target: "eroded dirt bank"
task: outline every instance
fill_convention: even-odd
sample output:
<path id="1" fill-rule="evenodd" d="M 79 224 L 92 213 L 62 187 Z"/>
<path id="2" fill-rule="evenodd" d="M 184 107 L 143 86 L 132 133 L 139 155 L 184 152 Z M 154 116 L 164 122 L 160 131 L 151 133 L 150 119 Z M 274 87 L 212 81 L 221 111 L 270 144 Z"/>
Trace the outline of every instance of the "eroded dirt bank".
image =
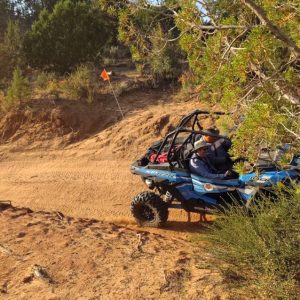
<path id="1" fill-rule="evenodd" d="M 221 275 L 211 268 L 211 260 L 205 253 L 201 257 L 201 267 L 195 260 L 194 248 L 186 240 L 179 238 L 167 238 L 159 234 L 155 234 L 140 230 L 134 230 L 106 222 L 98 221 L 94 219 L 73 218 L 65 216 L 61 213 L 37 212 L 24 208 L 16 208 L 0 203 L 0 223 L 5 226 L 0 226 L 0 299 L 157 299 L 228 299 L 228 294 Z"/>

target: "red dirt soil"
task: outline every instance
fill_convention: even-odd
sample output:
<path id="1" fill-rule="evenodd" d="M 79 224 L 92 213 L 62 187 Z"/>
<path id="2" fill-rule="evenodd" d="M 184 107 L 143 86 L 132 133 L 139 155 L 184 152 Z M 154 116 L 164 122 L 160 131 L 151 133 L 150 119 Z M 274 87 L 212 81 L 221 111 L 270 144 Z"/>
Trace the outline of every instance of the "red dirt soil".
<path id="1" fill-rule="evenodd" d="M 203 106 L 197 101 L 179 101 L 168 91 L 153 91 L 145 90 L 127 94 L 119 99 L 126 118 L 121 118 L 111 97 L 106 101 L 100 101 L 90 106 L 80 102 L 62 101 L 45 105 L 38 101 L 31 104 L 25 110 L 12 113 L 0 121 L 0 134 L 2 141 L 0 148 L 0 190 L 1 200 L 11 200 L 14 207 L 0 205 L 0 299 L 121 299 L 125 298 L 132 299 L 226 299 L 230 296 L 220 273 L 211 266 L 211 258 L 188 241 L 191 233 L 203 230 L 203 225 L 195 223 L 187 224 L 187 215 L 182 211 L 170 214 L 169 221 L 164 229 L 142 229 L 136 226 L 129 210 L 132 196 L 147 189 L 138 177 L 131 174 L 129 168 L 131 162 L 142 154 L 151 143 L 161 138 L 187 113 Z M 207 118 L 203 124 L 209 126 L 214 120 Z M 19 207 L 30 207 L 33 211 Z"/>

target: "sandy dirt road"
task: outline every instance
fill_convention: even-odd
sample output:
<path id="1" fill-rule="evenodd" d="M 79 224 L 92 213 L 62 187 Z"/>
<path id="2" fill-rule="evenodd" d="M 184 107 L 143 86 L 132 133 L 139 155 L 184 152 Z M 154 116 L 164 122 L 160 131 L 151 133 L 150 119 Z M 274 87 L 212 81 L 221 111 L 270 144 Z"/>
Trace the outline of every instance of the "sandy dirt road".
<path id="1" fill-rule="evenodd" d="M 131 174 L 130 169 L 130 164 L 144 153 L 151 143 L 160 139 L 188 112 L 196 108 L 196 102 L 182 102 L 175 104 L 165 95 L 163 95 L 163 103 L 151 106 L 146 109 L 138 109 L 134 112 L 129 114 L 122 120 L 88 138 L 64 147 L 55 147 L 55 141 L 46 141 L 42 143 L 30 136 L 26 135 L 14 137 L 7 143 L 0 146 L 0 200 L 11 200 L 14 205 L 28 207 L 35 210 L 54 211 L 60 211 L 67 215 L 78 217 L 86 217 L 127 224 L 135 224 L 130 214 L 130 204 L 134 195 L 147 189 L 139 177 Z M 185 212 L 180 211 L 170 215 L 170 220 L 186 222 L 187 216 Z M 148 96 L 136 103 L 145 103 Z M 203 124 L 208 121 L 205 119 Z"/>
<path id="2" fill-rule="evenodd" d="M 135 222 L 130 212 L 130 204 L 133 197 L 138 193 L 147 189 L 139 177 L 132 175 L 129 168 L 131 161 L 123 160 L 86 160 L 81 158 L 75 159 L 61 159 L 49 160 L 46 157 L 26 160 L 12 160 L 0 162 L 0 177 L 2 178 L 0 186 L 0 200 L 10 200 L 15 206 L 24 207 L 29 207 L 34 210 L 51 211 L 59 211 L 66 215 L 84 218 L 94 218 L 100 220 L 126 225 L 135 226 Z M 171 211 L 170 214 L 168 225 L 165 229 L 152 229 L 149 231 L 168 232 L 186 235 L 186 233 L 197 231 L 197 224 L 187 224 L 187 213 L 181 211 Z M 199 217 L 195 215 L 193 217 L 195 221 Z"/>
<path id="3" fill-rule="evenodd" d="M 48 161 L 38 160 L 30 161 L 12 161 L 0 163 L 0 177 L 2 178 L 0 186 L 0 191 L 1 199 L 10 200 L 16 205 L 30 207 L 36 210 L 45 210 L 49 211 L 58 210 L 68 215 L 101 219 L 129 218 L 129 208 L 130 200 L 137 191 L 143 189 L 143 186 L 138 179 L 130 174 L 128 161 L 116 161 L 112 160 L 96 161 L 72 160 L 62 160 Z"/>

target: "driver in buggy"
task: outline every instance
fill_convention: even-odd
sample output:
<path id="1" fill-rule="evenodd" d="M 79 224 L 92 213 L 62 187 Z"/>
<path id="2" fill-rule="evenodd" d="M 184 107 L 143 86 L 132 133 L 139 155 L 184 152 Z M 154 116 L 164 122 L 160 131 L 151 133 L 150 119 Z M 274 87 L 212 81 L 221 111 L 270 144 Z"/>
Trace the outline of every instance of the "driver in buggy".
<path id="1" fill-rule="evenodd" d="M 213 136 L 207 135 L 201 136 L 201 140 L 206 142 L 210 144 L 209 148 L 207 151 L 207 158 L 211 164 L 218 172 L 222 173 L 232 168 L 234 162 L 232 160 L 228 152 L 231 147 L 232 143 L 231 142 L 228 138 L 221 138 Z M 207 132 L 215 135 L 219 135 L 220 131 L 216 128 L 210 128 L 206 130 Z"/>
<path id="2" fill-rule="evenodd" d="M 219 179 L 223 180 L 235 178 L 237 177 L 235 172 L 231 170 L 226 170 L 225 172 L 221 172 L 216 169 L 210 161 L 208 157 L 209 150 L 211 146 L 211 144 L 203 140 L 199 140 L 195 142 L 194 147 L 194 153 L 191 158 L 189 162 L 189 167 L 192 174 L 198 175 L 202 177 L 213 179 Z"/>

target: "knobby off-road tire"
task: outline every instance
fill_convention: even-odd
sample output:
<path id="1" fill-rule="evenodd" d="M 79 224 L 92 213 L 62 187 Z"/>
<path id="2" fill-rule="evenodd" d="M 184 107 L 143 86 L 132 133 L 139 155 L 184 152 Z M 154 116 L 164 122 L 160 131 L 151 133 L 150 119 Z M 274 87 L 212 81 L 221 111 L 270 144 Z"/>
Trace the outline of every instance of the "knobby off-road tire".
<path id="1" fill-rule="evenodd" d="M 142 192 L 135 196 L 131 204 L 131 212 L 135 219 L 138 224 L 142 226 L 154 227 L 158 227 L 163 225 L 167 221 L 168 217 L 168 204 L 163 201 L 160 196 L 152 192 Z"/>

